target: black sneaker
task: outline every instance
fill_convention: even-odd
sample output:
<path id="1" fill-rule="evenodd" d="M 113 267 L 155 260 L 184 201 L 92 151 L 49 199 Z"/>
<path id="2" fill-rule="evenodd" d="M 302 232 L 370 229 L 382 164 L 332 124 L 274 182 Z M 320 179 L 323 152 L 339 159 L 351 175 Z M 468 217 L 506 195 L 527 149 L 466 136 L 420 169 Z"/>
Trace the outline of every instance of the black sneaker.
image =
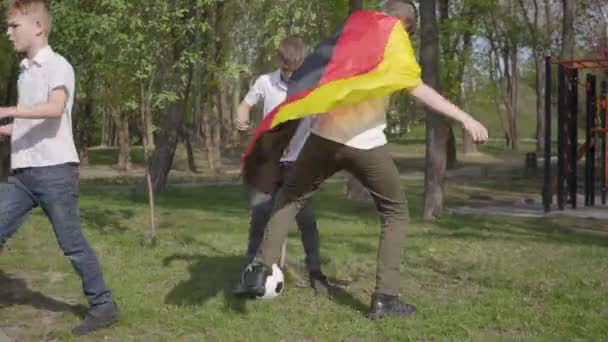
<path id="1" fill-rule="evenodd" d="M 254 299 L 263 296 L 265 293 L 266 278 L 272 274 L 272 270 L 268 267 L 260 263 L 252 263 L 245 268 L 242 273 L 240 282 L 233 291 L 234 296 Z"/>
<path id="2" fill-rule="evenodd" d="M 328 297 L 329 295 L 331 286 L 326 276 L 320 271 L 314 271 L 309 274 L 310 284 L 311 288 L 313 288 L 315 295 L 319 296 Z"/>
<path id="3" fill-rule="evenodd" d="M 91 308 L 88 312 L 85 318 L 81 324 L 75 327 L 72 331 L 73 335 L 79 336 L 86 335 L 95 331 L 103 329 L 111 326 L 118 322 L 118 308 L 115 302 L 109 302 L 111 303 L 102 304 Z"/>
<path id="4" fill-rule="evenodd" d="M 399 317 L 409 317 L 413 315 L 416 311 L 416 307 L 412 305 L 404 303 L 399 300 L 397 296 L 393 296 L 379 293 L 375 293 L 372 297 L 370 314 L 369 312 L 368 316 L 373 319 L 377 319 L 386 317 L 390 316 Z"/>

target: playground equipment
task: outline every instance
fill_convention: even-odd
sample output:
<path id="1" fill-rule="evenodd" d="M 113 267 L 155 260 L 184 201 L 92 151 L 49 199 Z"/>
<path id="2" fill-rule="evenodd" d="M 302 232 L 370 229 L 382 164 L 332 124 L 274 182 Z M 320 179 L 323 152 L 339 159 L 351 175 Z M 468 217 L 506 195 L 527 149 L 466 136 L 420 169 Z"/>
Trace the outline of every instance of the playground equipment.
<path id="1" fill-rule="evenodd" d="M 603 69 L 608 70 L 608 49 L 594 43 L 589 39 L 588 41 L 605 57 L 601 59 L 589 59 L 557 60 L 550 56 L 546 56 L 545 113 L 545 135 L 543 205 L 546 213 L 550 212 L 554 194 L 557 198 L 557 205 L 559 210 L 564 210 L 568 201 L 573 209 L 577 209 L 577 199 L 578 181 L 577 174 L 579 161 L 585 156 L 584 180 L 585 206 L 594 206 L 596 198 L 596 166 L 597 152 L 601 151 L 599 158 L 601 162 L 600 187 L 602 205 L 606 205 L 608 186 L 608 125 L 608 84 L 606 80 L 602 81 L 600 94 L 598 102 L 597 81 L 597 76 L 588 73 L 584 85 L 586 96 L 586 133 L 585 142 L 582 146 L 578 147 L 579 99 L 578 95 L 579 83 L 579 70 Z M 557 175 L 552 175 L 551 159 L 552 84 L 552 71 L 553 65 L 557 65 L 558 83 L 557 88 Z"/>

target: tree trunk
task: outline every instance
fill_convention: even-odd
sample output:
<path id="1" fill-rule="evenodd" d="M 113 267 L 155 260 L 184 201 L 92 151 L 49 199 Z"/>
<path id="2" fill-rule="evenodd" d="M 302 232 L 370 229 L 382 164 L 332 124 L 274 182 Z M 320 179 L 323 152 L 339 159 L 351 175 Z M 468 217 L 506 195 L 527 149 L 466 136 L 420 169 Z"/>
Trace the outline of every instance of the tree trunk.
<path id="1" fill-rule="evenodd" d="M 231 113 L 236 114 L 240 103 L 241 93 L 242 89 L 240 77 L 238 76 L 233 89 L 232 96 L 232 108 Z M 236 125 L 236 115 L 231 115 L 231 133 L 232 131 L 231 137 L 233 146 L 235 146 L 239 149 L 241 148 L 240 143 L 240 137 L 239 130 L 235 129 Z"/>
<path id="2" fill-rule="evenodd" d="M 424 219 L 431 219 L 442 215 L 444 207 L 444 184 L 447 161 L 446 149 L 449 132 L 449 125 L 435 113 L 429 112 L 427 116 L 426 133 L 426 161 L 424 207 Z M 421 59 L 424 81 L 430 86 L 439 90 L 439 36 L 436 13 L 436 1 L 422 1 L 420 5 L 421 25 Z"/>
<path id="3" fill-rule="evenodd" d="M 144 125 L 145 136 L 144 140 L 148 146 L 145 146 L 149 149 L 153 149 L 155 144 L 154 137 L 154 128 L 152 111 L 150 110 L 146 110 L 145 112 Z"/>
<path id="4" fill-rule="evenodd" d="M 80 120 L 81 125 L 80 134 L 80 142 L 79 157 L 81 165 L 89 165 L 89 148 L 92 139 L 91 135 L 92 131 L 93 105 L 93 100 L 91 94 L 89 93 L 82 112 L 82 116 Z"/>
<path id="5" fill-rule="evenodd" d="M 178 139 L 178 130 L 182 125 L 184 116 L 181 110 L 181 100 L 170 105 L 161 112 L 160 122 L 160 126 L 157 132 L 156 139 L 155 149 L 150 160 L 150 173 L 153 192 L 157 194 L 163 191 L 166 186 L 168 177 L 173 161 Z"/>
<path id="6" fill-rule="evenodd" d="M 222 80 L 221 84 L 221 88 L 219 96 L 220 100 L 221 127 L 220 132 L 220 156 L 217 157 L 221 160 L 221 155 L 222 147 L 226 148 L 230 148 L 232 144 L 231 134 L 234 130 L 234 126 L 232 125 L 231 112 L 231 90 L 227 80 Z"/>
<path id="7" fill-rule="evenodd" d="M 455 168 L 457 164 L 457 157 L 456 140 L 454 132 L 452 127 L 451 125 L 449 126 L 448 137 L 446 143 L 447 164 L 446 165 L 447 169 L 451 170 Z"/>
<path id="8" fill-rule="evenodd" d="M 190 172 L 197 173 L 198 173 L 195 162 L 194 151 L 192 146 L 191 137 L 191 130 L 186 128 L 185 130 L 184 137 L 187 155 L 188 165 Z"/>
<path id="9" fill-rule="evenodd" d="M 0 136 L 0 182 L 6 181 L 10 173 L 11 165 L 11 146 L 10 137 L 6 137 Z M 6 92 L 4 98 L 0 99 L 3 101 L 2 106 L 9 106 L 15 104 L 17 100 L 17 81 L 19 68 L 14 64 L 10 69 L 10 74 L 6 81 Z M 0 125 L 10 124 L 11 119 L 0 120 Z"/>
<path id="10" fill-rule="evenodd" d="M 349 0 L 349 14 L 350 14 L 356 11 L 364 9 L 363 8 L 363 0 Z"/>
<path id="11" fill-rule="evenodd" d="M 545 138 L 545 129 L 544 106 L 544 76 L 543 59 L 536 55 L 535 60 L 535 69 L 536 75 L 535 79 L 536 93 L 536 111 L 537 115 L 536 136 L 536 151 L 539 153 L 544 150 Z"/>
<path id="12" fill-rule="evenodd" d="M 209 100 L 208 109 L 203 116 L 203 122 L 205 142 L 207 153 L 207 157 L 210 173 L 215 176 L 221 172 L 222 166 L 220 149 L 221 139 L 221 124 L 219 118 L 219 110 L 212 96 Z"/>
<path id="13" fill-rule="evenodd" d="M 563 8 L 563 17 L 562 38 L 561 59 L 568 59 L 574 57 L 575 37 L 574 24 L 575 20 L 576 6 L 576 0 L 562 0 Z"/>
<path id="14" fill-rule="evenodd" d="M 108 127 L 107 120 L 106 116 L 107 117 L 106 111 L 104 110 L 102 118 L 102 125 L 101 132 L 100 145 L 103 146 L 107 146 L 107 137 L 109 128 Z"/>
<path id="15" fill-rule="evenodd" d="M 510 51 L 509 56 L 511 60 L 511 74 L 509 94 L 508 93 L 510 104 L 510 114 L 509 112 L 510 123 L 512 150 L 519 150 L 519 145 L 518 124 L 517 126 L 518 118 L 519 79 L 518 62 L 518 52 L 517 45 L 514 45 Z"/>
<path id="16" fill-rule="evenodd" d="M 118 107 L 112 106 L 111 111 L 112 116 L 115 124 L 117 128 L 118 142 L 119 151 L 118 152 L 118 158 L 116 166 L 119 170 L 126 171 L 131 170 L 130 145 L 130 140 L 129 127 L 128 116 Z"/>

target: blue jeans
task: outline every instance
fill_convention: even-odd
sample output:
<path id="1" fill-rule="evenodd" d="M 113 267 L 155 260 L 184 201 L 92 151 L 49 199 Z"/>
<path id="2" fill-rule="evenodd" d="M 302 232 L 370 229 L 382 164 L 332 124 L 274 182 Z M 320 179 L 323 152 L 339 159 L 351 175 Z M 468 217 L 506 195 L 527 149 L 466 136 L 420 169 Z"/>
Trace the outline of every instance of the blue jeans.
<path id="1" fill-rule="evenodd" d="M 321 268 L 319 236 L 315 213 L 311 202 L 307 201 L 296 216 L 296 220 L 300 233 L 306 257 L 306 264 L 309 272 L 320 272 Z M 254 191 L 250 199 L 252 208 L 247 255 L 253 260 L 263 239 L 265 230 L 271 214 L 274 201 L 275 193 L 270 194 Z M 282 185 L 283 181 L 292 168 L 293 163 L 282 163 L 278 172 L 277 191 Z"/>
<path id="2" fill-rule="evenodd" d="M 8 183 L 0 183 L 0 249 L 4 246 L 9 238 L 17 231 L 23 222 L 33 209 L 40 206 L 51 222 L 57 240 L 64 254 L 71 262 L 76 272 L 80 276 L 84 293 L 91 307 L 112 302 L 111 291 L 106 287 L 97 257 L 81 232 L 79 204 L 79 167 L 75 164 L 64 164 L 55 166 L 30 168 L 15 170 L 12 176 L 8 178 Z"/>

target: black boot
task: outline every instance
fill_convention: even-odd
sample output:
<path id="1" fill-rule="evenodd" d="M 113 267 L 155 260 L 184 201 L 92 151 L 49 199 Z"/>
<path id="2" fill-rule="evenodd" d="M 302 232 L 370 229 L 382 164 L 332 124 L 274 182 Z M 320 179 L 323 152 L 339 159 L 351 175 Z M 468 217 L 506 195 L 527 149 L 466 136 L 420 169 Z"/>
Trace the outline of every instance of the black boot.
<path id="1" fill-rule="evenodd" d="M 242 273 L 240 282 L 232 292 L 235 296 L 253 299 L 264 295 L 265 289 L 266 278 L 272 274 L 272 270 L 268 267 L 260 263 L 254 262 L 245 268 Z"/>
<path id="2" fill-rule="evenodd" d="M 82 323 L 74 328 L 72 331 L 73 335 L 79 336 L 86 335 L 95 331 L 109 327 L 118 322 L 118 308 L 114 301 L 108 303 L 99 305 L 91 308 Z"/>
<path id="3" fill-rule="evenodd" d="M 372 296 L 371 307 L 369 317 L 374 319 L 379 318 L 383 318 L 388 316 L 403 317 L 409 317 L 413 315 L 416 311 L 416 307 L 412 305 L 401 302 L 397 296 L 393 296 L 379 293 L 374 293 Z"/>

